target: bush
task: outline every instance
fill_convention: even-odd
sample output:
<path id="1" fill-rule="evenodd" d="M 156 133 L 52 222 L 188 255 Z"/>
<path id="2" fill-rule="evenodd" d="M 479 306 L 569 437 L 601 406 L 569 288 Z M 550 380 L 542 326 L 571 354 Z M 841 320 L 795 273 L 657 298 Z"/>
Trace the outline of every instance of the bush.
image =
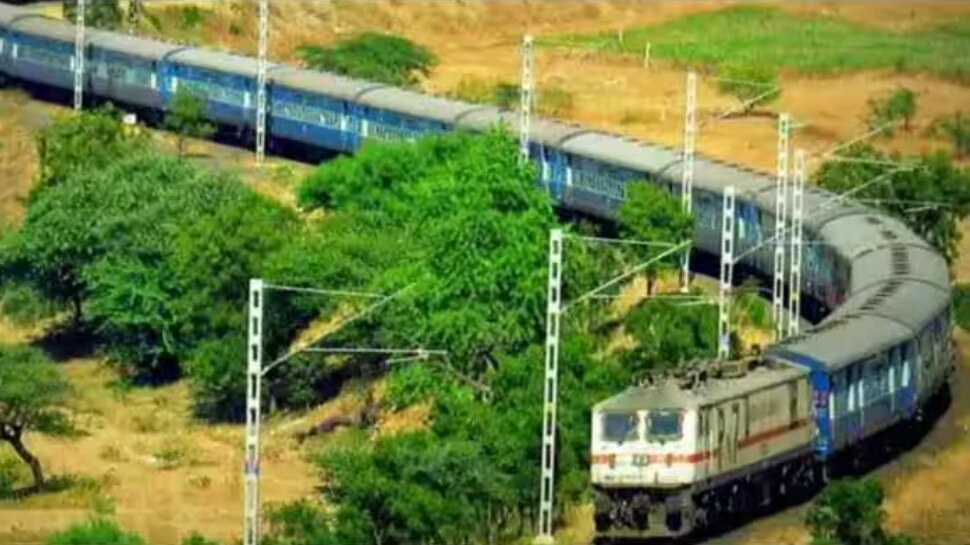
<path id="1" fill-rule="evenodd" d="M 970 155 L 970 116 L 966 115 L 962 112 L 958 112 L 951 116 L 937 119 L 927 132 L 932 136 L 942 135 L 949 139 L 953 146 L 955 155 L 962 158 Z"/>
<path id="2" fill-rule="evenodd" d="M 213 539 L 209 539 L 202 535 L 196 532 L 194 532 L 187 536 L 182 539 L 181 545 L 219 545 L 218 541 Z"/>
<path id="3" fill-rule="evenodd" d="M 877 480 L 868 478 L 861 480 L 841 480 L 830 483 L 813 504 L 806 515 L 806 523 L 815 545 L 913 545 L 913 540 L 906 536 L 893 534 L 883 529 L 885 514 L 882 505 L 884 494 L 882 487 Z"/>
<path id="4" fill-rule="evenodd" d="M 959 326 L 970 331 L 970 284 L 957 284 L 954 289 L 953 299 L 954 315 L 954 319 Z"/>
<path id="5" fill-rule="evenodd" d="M 207 12 L 196 6 L 188 6 L 184 7 L 178 8 L 179 20 L 179 28 L 184 31 L 194 30 L 204 22 L 207 17 Z"/>
<path id="6" fill-rule="evenodd" d="M 306 65 L 315 69 L 335 72 L 342 75 L 400 86 L 412 86 L 417 84 L 420 77 L 427 76 L 437 60 L 429 50 L 403 37 L 370 32 L 365 32 L 354 36 L 331 47 L 310 45 L 299 47 L 298 52 Z"/>
<path id="7" fill-rule="evenodd" d="M 719 91 L 736 97 L 743 105 L 739 115 L 749 115 L 757 108 L 771 103 L 777 100 L 781 95 L 780 83 L 776 72 L 760 64 L 732 65 L 718 73 L 721 79 L 718 84 Z"/>
<path id="8" fill-rule="evenodd" d="M 17 459 L 4 456 L 0 458 L 0 499 L 8 499 L 12 497 L 18 483 L 25 477 L 22 465 Z"/>
<path id="9" fill-rule="evenodd" d="M 58 310 L 54 302 L 44 298 L 42 294 L 28 284 L 18 283 L 6 286 L 0 292 L 0 313 L 17 326 L 33 326 L 46 319 L 52 318 Z"/>
<path id="10" fill-rule="evenodd" d="M 389 375 L 384 400 L 392 409 L 399 410 L 432 398 L 436 391 L 446 380 L 439 371 L 422 363 L 417 363 L 396 369 Z"/>
<path id="11" fill-rule="evenodd" d="M 47 545 L 142 545 L 146 542 L 137 533 L 124 531 L 116 522 L 103 518 L 93 518 L 85 522 L 75 523 L 66 529 L 49 535 L 45 541 Z"/>
<path id="12" fill-rule="evenodd" d="M 908 88 L 900 88 L 887 97 L 879 99 L 871 97 L 868 103 L 870 111 L 868 123 L 871 130 L 900 120 L 904 122 L 904 130 L 909 131 L 911 127 L 911 122 L 917 112 L 917 94 Z M 889 128 L 882 133 L 888 136 L 893 134 L 893 130 Z"/>
<path id="13" fill-rule="evenodd" d="M 521 90 L 518 84 L 503 82 L 496 82 L 475 78 L 463 78 L 458 85 L 450 94 L 453 98 L 470 102 L 490 104 L 504 110 L 518 110 L 521 94 Z M 574 94 L 557 86 L 541 86 L 535 99 L 535 107 L 538 114 L 549 117 L 566 117 L 573 111 L 575 104 Z"/>
<path id="14" fill-rule="evenodd" d="M 260 540 L 266 545 L 329 545 L 338 543 L 331 527 L 331 517 L 327 515 L 322 506 L 307 500 L 298 500 L 270 509 L 266 517 L 269 533 Z M 354 543 L 357 541 L 345 541 L 345 543 Z"/>
<path id="15" fill-rule="evenodd" d="M 85 23 L 92 27 L 110 29 L 119 28 L 121 21 L 122 13 L 118 0 L 97 0 L 93 2 L 89 0 L 86 5 L 85 12 Z M 77 0 L 62 0 L 62 10 L 65 19 L 73 23 L 76 19 Z"/>

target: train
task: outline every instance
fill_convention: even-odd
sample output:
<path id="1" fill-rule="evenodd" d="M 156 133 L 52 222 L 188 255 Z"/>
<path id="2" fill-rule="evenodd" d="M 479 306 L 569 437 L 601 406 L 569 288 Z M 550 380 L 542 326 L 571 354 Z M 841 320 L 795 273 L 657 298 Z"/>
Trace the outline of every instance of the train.
<path id="1" fill-rule="evenodd" d="M 634 387 L 593 407 L 590 462 L 598 536 L 684 536 L 719 514 L 747 509 L 750 498 L 802 489 L 824 477 L 829 463 L 857 450 L 873 437 L 922 417 L 931 402 L 948 389 L 954 367 L 951 340 L 951 281 L 945 258 L 898 219 L 809 185 L 804 192 L 804 241 L 802 252 L 801 318 L 811 324 L 801 334 L 765 348 L 760 365 L 739 375 L 705 379 L 703 385 L 676 383 Z M 492 106 L 473 104 L 323 72 L 270 62 L 267 74 L 267 137 L 271 146 L 297 145 L 333 153 L 352 153 L 370 141 L 412 141 L 426 134 L 458 130 L 483 131 L 500 124 L 518 131 L 519 116 Z M 207 119 L 247 139 L 255 133 L 257 61 L 250 57 L 90 28 L 85 34 L 82 82 L 85 96 L 151 117 L 163 115 L 179 88 L 189 88 L 204 98 Z M 560 209 L 609 221 L 632 183 L 655 183 L 679 197 L 683 162 L 682 151 L 553 119 L 536 118 L 529 126 L 528 150 L 537 172 L 536 189 L 547 192 Z M 694 166 L 693 204 L 695 265 L 717 260 L 721 252 L 722 194 L 731 185 L 736 191 L 734 250 L 741 275 L 770 277 L 774 264 L 774 245 L 763 243 L 775 233 L 775 175 L 698 153 Z M 0 3 L 0 76 L 34 87 L 71 92 L 76 76 L 74 25 Z"/>

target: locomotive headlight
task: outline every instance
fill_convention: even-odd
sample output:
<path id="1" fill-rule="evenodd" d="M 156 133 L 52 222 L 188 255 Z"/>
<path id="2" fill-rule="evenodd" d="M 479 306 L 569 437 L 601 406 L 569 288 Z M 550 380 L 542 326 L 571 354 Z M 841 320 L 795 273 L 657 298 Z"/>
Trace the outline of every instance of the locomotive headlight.
<path id="1" fill-rule="evenodd" d="M 648 465 L 649 461 L 648 455 L 644 454 L 634 454 L 632 460 L 634 465 L 642 467 Z"/>

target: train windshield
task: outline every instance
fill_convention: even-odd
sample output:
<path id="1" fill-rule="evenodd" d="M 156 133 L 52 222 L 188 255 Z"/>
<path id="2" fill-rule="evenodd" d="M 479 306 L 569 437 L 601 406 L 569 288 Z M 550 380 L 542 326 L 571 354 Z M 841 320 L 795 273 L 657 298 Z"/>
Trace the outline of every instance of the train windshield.
<path id="1" fill-rule="evenodd" d="M 648 412 L 647 419 L 647 432 L 648 440 L 653 441 L 671 441 L 679 439 L 682 434 L 682 411 L 677 409 L 665 409 L 661 410 L 652 410 Z"/>
<path id="2" fill-rule="evenodd" d="M 606 441 L 619 442 L 619 443 L 636 440 L 640 438 L 639 425 L 639 416 L 635 413 L 607 413 L 602 416 L 602 439 Z"/>

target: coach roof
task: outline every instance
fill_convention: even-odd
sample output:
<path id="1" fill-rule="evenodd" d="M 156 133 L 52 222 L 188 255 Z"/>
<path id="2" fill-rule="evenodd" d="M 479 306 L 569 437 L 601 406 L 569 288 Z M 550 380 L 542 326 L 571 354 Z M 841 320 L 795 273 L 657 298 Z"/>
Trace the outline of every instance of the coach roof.
<path id="1" fill-rule="evenodd" d="M 91 45 L 109 51 L 125 55 L 131 55 L 150 60 L 160 60 L 168 54 L 181 48 L 182 46 L 157 40 L 137 37 L 111 32 L 99 30 L 90 30 L 88 40 Z"/>
<path id="2" fill-rule="evenodd" d="M 194 48 L 187 48 L 183 49 L 175 49 L 168 54 L 167 58 L 177 64 L 219 72 L 237 75 L 249 78 L 255 78 L 257 74 L 257 61 L 253 58 L 206 49 Z M 267 69 L 274 68 L 275 64 L 269 64 Z"/>
<path id="3" fill-rule="evenodd" d="M 46 17 L 41 15 L 32 14 L 13 19 L 8 26 L 10 29 L 73 44 L 75 40 L 75 32 L 74 27 L 62 21 Z"/>

